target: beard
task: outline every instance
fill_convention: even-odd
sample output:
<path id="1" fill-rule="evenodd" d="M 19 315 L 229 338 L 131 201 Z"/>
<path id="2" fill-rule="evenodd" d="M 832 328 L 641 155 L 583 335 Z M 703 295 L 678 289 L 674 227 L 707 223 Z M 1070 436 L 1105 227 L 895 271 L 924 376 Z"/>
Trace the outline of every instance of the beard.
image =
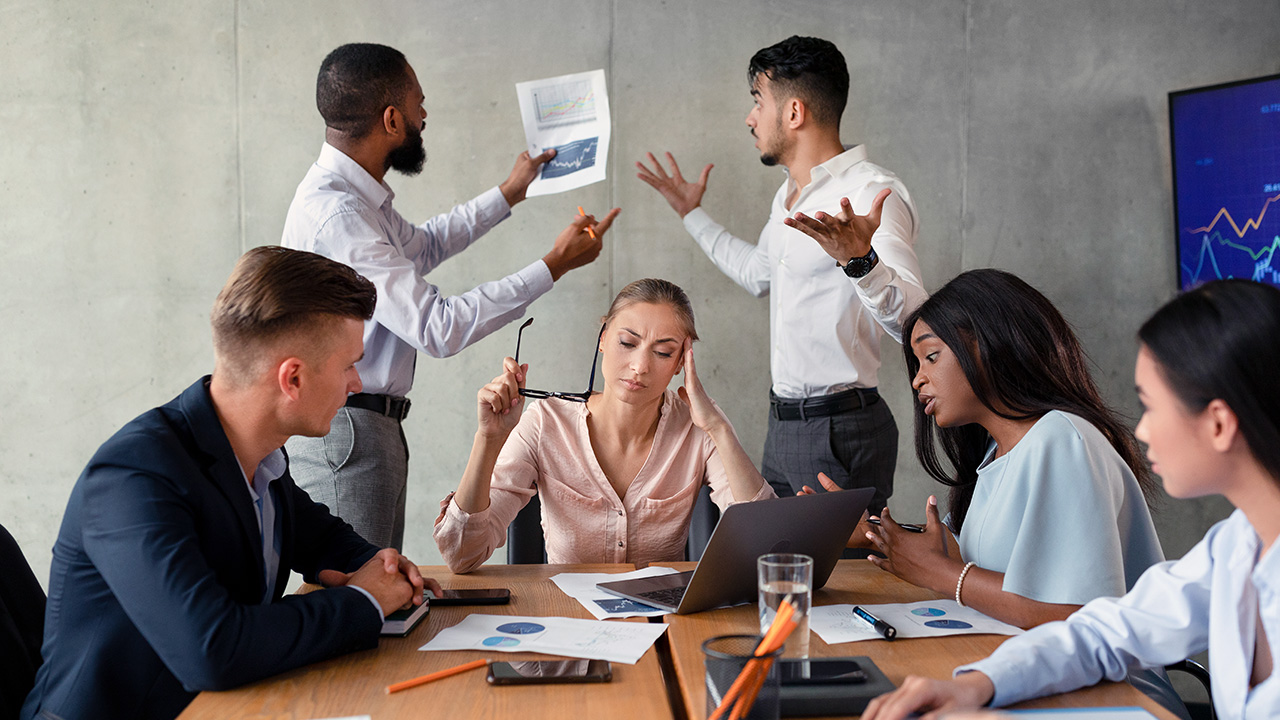
<path id="1" fill-rule="evenodd" d="M 403 144 L 389 153 L 386 160 L 388 167 L 406 175 L 416 175 L 423 170 L 426 160 L 426 154 L 423 142 L 421 128 L 411 128 Z"/>
<path id="2" fill-rule="evenodd" d="M 779 120 L 774 129 L 771 142 L 761 149 L 760 160 L 762 164 L 768 167 L 778 166 L 781 162 L 790 149 L 790 145 L 783 133 L 781 120 Z"/>

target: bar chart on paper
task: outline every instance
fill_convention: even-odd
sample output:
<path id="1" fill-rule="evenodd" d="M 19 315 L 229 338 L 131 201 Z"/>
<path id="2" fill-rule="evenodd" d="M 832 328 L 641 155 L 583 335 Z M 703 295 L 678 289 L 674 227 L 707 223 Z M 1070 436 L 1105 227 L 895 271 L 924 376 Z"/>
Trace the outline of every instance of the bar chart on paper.
<path id="1" fill-rule="evenodd" d="M 1170 94 L 1170 108 L 1175 180 L 1175 209 L 1178 237 L 1179 287 L 1184 290 L 1207 281 L 1224 278 L 1240 278 L 1280 285 L 1280 76 Z"/>

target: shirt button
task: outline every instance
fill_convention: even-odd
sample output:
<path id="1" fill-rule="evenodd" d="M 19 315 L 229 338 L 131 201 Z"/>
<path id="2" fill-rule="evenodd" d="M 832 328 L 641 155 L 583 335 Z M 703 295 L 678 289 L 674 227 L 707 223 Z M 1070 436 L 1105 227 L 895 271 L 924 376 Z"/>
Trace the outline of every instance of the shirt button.
<path id="1" fill-rule="evenodd" d="M 618 511 L 618 515 L 621 516 L 624 514 L 622 510 L 620 508 Z"/>
<path id="2" fill-rule="evenodd" d="M 623 547 L 623 542 L 621 541 L 618 542 L 618 547 Z"/>

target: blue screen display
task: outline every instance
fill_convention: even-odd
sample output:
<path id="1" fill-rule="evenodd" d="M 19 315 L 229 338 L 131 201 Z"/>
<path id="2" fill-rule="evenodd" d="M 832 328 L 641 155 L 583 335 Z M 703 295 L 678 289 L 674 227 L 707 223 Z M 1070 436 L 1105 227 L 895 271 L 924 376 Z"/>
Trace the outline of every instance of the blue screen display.
<path id="1" fill-rule="evenodd" d="M 1280 177 L 1280 75 L 1170 93 L 1169 100 L 1180 290 L 1219 278 L 1245 278 L 1280 286 Z"/>

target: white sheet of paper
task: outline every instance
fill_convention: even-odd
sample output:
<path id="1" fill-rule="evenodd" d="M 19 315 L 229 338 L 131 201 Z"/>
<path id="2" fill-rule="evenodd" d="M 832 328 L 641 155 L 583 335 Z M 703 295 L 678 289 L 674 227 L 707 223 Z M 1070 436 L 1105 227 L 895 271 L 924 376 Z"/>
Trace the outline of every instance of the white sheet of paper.
<path id="1" fill-rule="evenodd" d="M 666 629 L 666 624 L 597 621 L 558 617 L 532 617 L 471 614 L 454 626 L 444 629 L 419 649 L 424 651 L 475 650 L 486 652 L 532 652 L 580 658 L 605 660 L 634 665 Z"/>
<path id="2" fill-rule="evenodd" d="M 675 569 L 655 566 L 651 566 L 642 570 L 620 573 L 561 573 L 550 579 L 567 595 L 577 600 L 598 619 L 636 617 L 647 617 L 666 615 L 667 611 L 604 593 L 595 587 L 597 583 L 628 580 L 637 578 L 652 577 L 676 573 Z"/>
<path id="3" fill-rule="evenodd" d="M 895 628 L 898 638 L 915 638 L 965 634 L 985 634 L 1018 635 L 1023 630 L 991 618 L 971 608 L 960 606 L 952 600 L 936 600 L 902 604 L 861 605 L 869 612 Z M 810 612 L 810 628 L 829 644 L 834 644 L 866 640 L 885 639 L 867 623 L 852 613 L 853 604 L 815 606 Z"/>
<path id="4" fill-rule="evenodd" d="M 516 88 L 529 154 L 535 157 L 548 148 L 557 148 L 557 155 L 544 165 L 527 190 L 528 197 L 557 193 L 605 180 L 610 137 L 611 119 L 604 70 L 586 72 L 517 83 Z"/>
<path id="5" fill-rule="evenodd" d="M 1030 720 L 1037 718 L 1068 720 L 1157 720 L 1154 716 L 1144 709 L 1136 707 L 1096 707 L 1088 708 L 1041 709 L 1025 710 L 1002 710 L 999 714 L 1020 717 L 1026 717 Z"/>

